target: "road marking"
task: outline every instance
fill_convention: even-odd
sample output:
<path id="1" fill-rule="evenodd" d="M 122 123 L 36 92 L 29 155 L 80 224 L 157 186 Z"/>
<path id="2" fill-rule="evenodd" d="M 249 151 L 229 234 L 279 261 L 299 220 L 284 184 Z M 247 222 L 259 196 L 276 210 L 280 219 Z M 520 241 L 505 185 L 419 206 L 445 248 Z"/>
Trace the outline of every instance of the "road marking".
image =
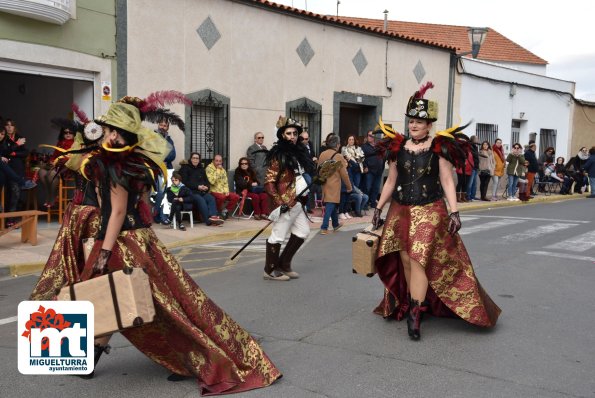
<path id="1" fill-rule="evenodd" d="M 591 221 L 578 220 L 558 219 L 535 218 L 527 217 L 519 217 L 503 216 L 481 215 L 467 215 L 479 218 L 489 218 L 508 219 L 529 220 L 534 221 L 538 221 L 561 222 L 580 223 L 587 224 L 591 222 Z"/>
<path id="2" fill-rule="evenodd" d="M 508 226 L 525 222 L 525 220 L 513 219 L 505 219 L 501 220 L 488 222 L 478 225 L 476 225 L 469 227 L 464 227 L 459 231 L 459 235 L 467 235 L 485 230 L 489 230 L 501 227 Z"/>
<path id="3" fill-rule="evenodd" d="M 226 262 L 223 266 L 215 268 L 207 269 L 199 271 L 200 270 L 194 270 L 188 271 L 188 274 L 193 277 L 204 276 L 225 271 L 238 267 L 240 267 L 264 262 L 262 258 L 256 258 L 252 260 L 247 261 L 239 262 L 238 257 L 232 261 Z"/>
<path id="4" fill-rule="evenodd" d="M 562 230 L 577 226 L 580 224 L 558 223 L 554 223 L 552 224 L 539 226 L 528 230 L 523 232 L 507 235 L 502 237 L 503 240 L 508 241 L 520 241 L 539 237 L 541 235 L 558 232 Z"/>
<path id="5" fill-rule="evenodd" d="M 550 249 L 560 249 L 570 251 L 579 252 L 583 252 L 595 247 L 595 231 L 591 231 L 577 236 L 578 237 L 568 239 L 545 247 L 545 248 Z"/>
<path id="6" fill-rule="evenodd" d="M 470 216 L 460 216 L 461 221 L 470 221 L 478 219 L 478 217 Z"/>
<path id="7" fill-rule="evenodd" d="M 566 253 L 562 253 L 542 251 L 529 251 L 531 252 L 527 252 L 527 254 L 553 257 L 557 257 L 567 259 L 572 259 L 584 261 L 587 261 L 595 263 L 595 257 L 591 257 L 575 255 L 570 254 Z"/>
<path id="8" fill-rule="evenodd" d="M 18 318 L 17 316 L 13 316 L 8 318 L 0 319 L 0 325 L 8 324 L 11 323 L 16 322 Z"/>

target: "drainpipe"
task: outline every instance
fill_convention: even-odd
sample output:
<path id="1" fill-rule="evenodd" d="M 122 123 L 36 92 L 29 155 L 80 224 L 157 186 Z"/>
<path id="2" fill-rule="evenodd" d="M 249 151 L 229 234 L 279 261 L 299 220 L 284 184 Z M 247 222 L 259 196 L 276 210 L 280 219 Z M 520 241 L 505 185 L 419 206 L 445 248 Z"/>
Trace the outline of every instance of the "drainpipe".
<path id="1" fill-rule="evenodd" d="M 456 70 L 458 59 L 457 53 L 451 53 L 450 57 L 449 80 L 448 87 L 447 115 L 446 126 L 448 128 L 452 127 L 453 122 L 454 102 L 454 94 L 455 86 Z"/>
<path id="2" fill-rule="evenodd" d="M 389 84 L 388 75 L 388 57 L 389 45 L 389 41 L 387 38 L 386 42 L 385 51 L 385 86 L 390 93 L 391 91 L 391 96 L 392 94 L 392 84 Z M 389 11 L 385 9 L 384 14 L 384 23 L 383 30 L 386 34 L 388 27 L 388 21 L 387 17 Z"/>

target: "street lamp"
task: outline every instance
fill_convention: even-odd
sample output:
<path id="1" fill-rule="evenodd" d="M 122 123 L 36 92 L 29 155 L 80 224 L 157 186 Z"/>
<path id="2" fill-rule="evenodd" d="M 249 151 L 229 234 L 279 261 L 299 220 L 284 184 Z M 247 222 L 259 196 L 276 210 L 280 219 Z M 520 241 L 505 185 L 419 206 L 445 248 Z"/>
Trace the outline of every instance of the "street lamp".
<path id="1" fill-rule="evenodd" d="M 477 58 L 481 46 L 485 40 L 488 30 L 487 28 L 474 27 L 470 27 L 467 29 L 469 41 L 471 44 L 473 50 L 466 52 L 458 54 L 459 57 L 471 54 L 474 59 Z"/>
<path id="2" fill-rule="evenodd" d="M 449 77 L 449 83 L 448 90 L 449 92 L 447 106 L 447 118 L 446 122 L 447 126 L 452 126 L 452 114 L 454 99 L 454 95 L 455 77 L 458 64 L 463 56 L 471 54 L 474 59 L 478 56 L 481 46 L 485 40 L 489 28 L 469 27 L 467 30 L 470 43 L 472 47 L 471 51 L 456 54 L 451 52 L 451 57 Z"/>

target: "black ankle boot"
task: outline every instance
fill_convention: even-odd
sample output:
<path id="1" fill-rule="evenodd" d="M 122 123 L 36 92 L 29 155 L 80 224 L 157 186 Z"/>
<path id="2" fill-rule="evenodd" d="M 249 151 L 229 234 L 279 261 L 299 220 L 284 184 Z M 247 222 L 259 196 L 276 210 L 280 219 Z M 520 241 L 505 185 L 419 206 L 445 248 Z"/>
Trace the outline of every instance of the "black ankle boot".
<path id="1" fill-rule="evenodd" d="M 111 346 L 107 345 L 106 346 L 102 346 L 98 344 L 97 343 L 94 347 L 94 366 L 95 368 L 97 364 L 99 360 L 99 359 L 103 353 L 109 354 L 110 350 L 111 350 Z M 77 375 L 80 377 L 84 379 L 92 379 L 94 376 L 94 371 L 89 374 L 83 375 Z"/>
<path id="2" fill-rule="evenodd" d="M 409 304 L 409 310 L 407 314 L 407 320 L 408 334 L 411 339 L 416 341 L 420 340 L 421 336 L 420 329 L 422 318 L 422 314 L 426 311 L 427 307 L 426 301 L 420 304 L 418 300 L 410 299 Z"/>
<path id="3" fill-rule="evenodd" d="M 191 378 L 188 376 L 186 376 L 175 373 L 171 373 L 167 378 L 168 381 L 176 382 L 185 380 Z"/>

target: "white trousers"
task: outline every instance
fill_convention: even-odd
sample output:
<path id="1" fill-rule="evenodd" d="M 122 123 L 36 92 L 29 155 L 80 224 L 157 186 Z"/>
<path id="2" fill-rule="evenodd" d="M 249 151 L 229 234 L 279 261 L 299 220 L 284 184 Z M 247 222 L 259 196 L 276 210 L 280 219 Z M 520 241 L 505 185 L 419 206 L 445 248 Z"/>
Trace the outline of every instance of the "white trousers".
<path id="1" fill-rule="evenodd" d="M 310 232 L 309 221 L 302 208 L 302 204 L 299 202 L 287 212 L 280 215 L 279 219 L 273 223 L 272 231 L 267 241 L 271 244 L 283 243 L 283 242 L 288 234 L 290 232 L 300 238 L 305 239 L 307 238 Z"/>

